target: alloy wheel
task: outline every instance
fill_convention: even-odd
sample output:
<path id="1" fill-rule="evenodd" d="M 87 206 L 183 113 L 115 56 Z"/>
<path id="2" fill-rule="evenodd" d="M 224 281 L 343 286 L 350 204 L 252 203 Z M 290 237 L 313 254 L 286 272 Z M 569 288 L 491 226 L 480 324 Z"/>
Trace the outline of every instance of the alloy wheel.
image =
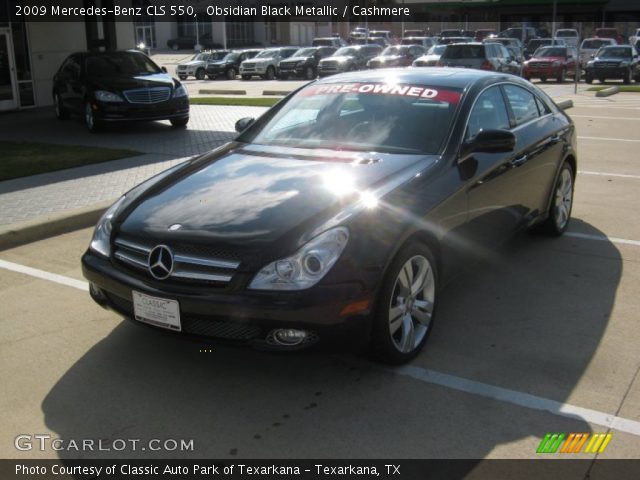
<path id="1" fill-rule="evenodd" d="M 570 169 L 564 168 L 560 175 L 556 189 L 554 212 L 554 217 L 558 230 L 563 230 L 569 220 L 572 206 L 573 190 L 573 181 Z"/>
<path id="2" fill-rule="evenodd" d="M 430 327 L 435 299 L 435 279 L 432 266 L 427 258 L 421 255 L 416 255 L 407 260 L 399 272 L 395 281 L 390 301 L 388 316 L 389 330 L 393 344 L 398 351 L 404 353 L 410 353 L 420 345 Z"/>

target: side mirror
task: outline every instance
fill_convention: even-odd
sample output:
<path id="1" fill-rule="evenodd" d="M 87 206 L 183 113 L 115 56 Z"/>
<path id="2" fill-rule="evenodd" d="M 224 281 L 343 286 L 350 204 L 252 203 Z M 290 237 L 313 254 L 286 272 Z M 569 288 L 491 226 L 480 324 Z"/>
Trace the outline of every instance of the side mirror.
<path id="1" fill-rule="evenodd" d="M 482 130 L 473 138 L 463 144 L 461 152 L 460 161 L 464 160 L 474 153 L 506 153 L 511 152 L 515 149 L 516 141 L 516 137 L 512 132 L 505 130 L 499 130 Z"/>
<path id="2" fill-rule="evenodd" d="M 254 123 L 255 119 L 256 118 L 250 117 L 246 117 L 239 119 L 235 124 L 235 128 L 236 132 L 240 133 L 247 129 L 250 125 Z"/>
<path id="3" fill-rule="evenodd" d="M 164 66 L 162 66 L 161 69 L 164 73 L 167 73 L 167 68 Z"/>

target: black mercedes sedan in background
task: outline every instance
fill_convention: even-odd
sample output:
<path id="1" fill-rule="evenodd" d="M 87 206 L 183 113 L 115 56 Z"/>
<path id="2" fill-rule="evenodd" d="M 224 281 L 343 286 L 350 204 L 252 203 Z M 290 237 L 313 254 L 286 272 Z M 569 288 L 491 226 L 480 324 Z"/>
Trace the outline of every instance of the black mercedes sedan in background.
<path id="1" fill-rule="evenodd" d="M 97 132 L 108 122 L 169 120 L 174 127 L 185 127 L 189 120 L 189 100 L 187 90 L 178 80 L 173 78 L 143 53 L 132 50 L 130 51 L 92 52 L 74 53 L 65 60 L 54 77 L 52 94 L 57 118 L 63 120 L 74 114 L 81 115 L 90 132 Z"/>
<path id="2" fill-rule="evenodd" d="M 305 85 L 256 119 L 247 118 L 237 121 L 238 138 L 220 148 L 172 168 L 129 191 L 104 213 L 82 262 L 84 275 L 90 281 L 90 294 L 97 303 L 135 321 L 178 333 L 275 349 L 297 349 L 341 339 L 350 347 L 365 345 L 382 361 L 402 364 L 419 353 L 432 329 L 441 287 L 448 277 L 521 229 L 535 227 L 556 236 L 564 233 L 570 218 L 577 161 L 575 126 L 547 95 L 528 82 L 509 75 L 463 69 L 375 69 L 344 74 Z"/>
<path id="3" fill-rule="evenodd" d="M 633 80 L 640 82 L 640 57 L 638 52 L 633 46 L 627 45 L 616 45 L 610 46 L 602 47 L 587 64 L 585 68 L 585 79 L 586 83 L 592 83 L 594 79 L 598 79 L 602 84 L 608 79 L 622 79 L 625 84 L 629 84 Z"/>

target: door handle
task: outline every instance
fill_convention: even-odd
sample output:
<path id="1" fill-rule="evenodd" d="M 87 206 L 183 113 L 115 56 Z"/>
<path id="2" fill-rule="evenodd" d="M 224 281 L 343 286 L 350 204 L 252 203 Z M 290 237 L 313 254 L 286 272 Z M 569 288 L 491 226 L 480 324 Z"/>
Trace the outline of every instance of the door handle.
<path id="1" fill-rule="evenodd" d="M 514 159 L 510 162 L 513 167 L 518 167 L 522 165 L 527 162 L 528 158 L 528 155 L 526 154 L 523 155 Z"/>

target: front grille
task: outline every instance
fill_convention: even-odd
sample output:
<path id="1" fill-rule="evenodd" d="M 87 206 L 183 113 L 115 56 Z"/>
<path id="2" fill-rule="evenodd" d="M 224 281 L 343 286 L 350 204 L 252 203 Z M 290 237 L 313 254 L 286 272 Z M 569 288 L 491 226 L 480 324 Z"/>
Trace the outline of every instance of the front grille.
<path id="1" fill-rule="evenodd" d="M 172 273 L 165 281 L 172 281 L 195 283 L 207 283 L 221 285 L 229 284 L 240 263 L 238 259 L 233 254 L 214 248 L 176 243 L 168 246 L 172 250 L 174 265 Z M 115 248 L 113 256 L 122 265 L 135 270 L 151 278 L 148 268 L 148 255 L 155 246 L 147 242 L 121 236 L 115 239 Z"/>
<path id="2" fill-rule="evenodd" d="M 281 68 L 295 68 L 297 62 L 281 62 L 280 65 Z"/>
<path id="3" fill-rule="evenodd" d="M 547 68 L 551 66 L 551 63 L 549 62 L 530 62 L 529 65 L 532 68 Z"/>
<path id="4" fill-rule="evenodd" d="M 254 65 L 243 65 L 242 68 L 245 71 L 254 71 L 256 70 L 256 66 Z"/>
<path id="5" fill-rule="evenodd" d="M 596 68 L 615 68 L 619 66 L 619 62 L 596 62 L 595 64 Z"/>
<path id="6" fill-rule="evenodd" d="M 123 91 L 123 93 L 126 99 L 129 103 L 140 104 L 151 104 L 164 102 L 170 99 L 171 93 L 171 89 L 168 87 L 155 87 L 153 88 L 143 88 Z"/>
<path id="7" fill-rule="evenodd" d="M 249 341 L 263 336 L 261 328 L 257 326 L 244 323 L 223 320 L 209 319 L 188 315 L 181 313 L 181 324 L 183 333 L 222 339 L 240 341 Z M 107 293 L 107 297 L 116 308 L 133 319 L 133 305 L 132 301 Z"/>

